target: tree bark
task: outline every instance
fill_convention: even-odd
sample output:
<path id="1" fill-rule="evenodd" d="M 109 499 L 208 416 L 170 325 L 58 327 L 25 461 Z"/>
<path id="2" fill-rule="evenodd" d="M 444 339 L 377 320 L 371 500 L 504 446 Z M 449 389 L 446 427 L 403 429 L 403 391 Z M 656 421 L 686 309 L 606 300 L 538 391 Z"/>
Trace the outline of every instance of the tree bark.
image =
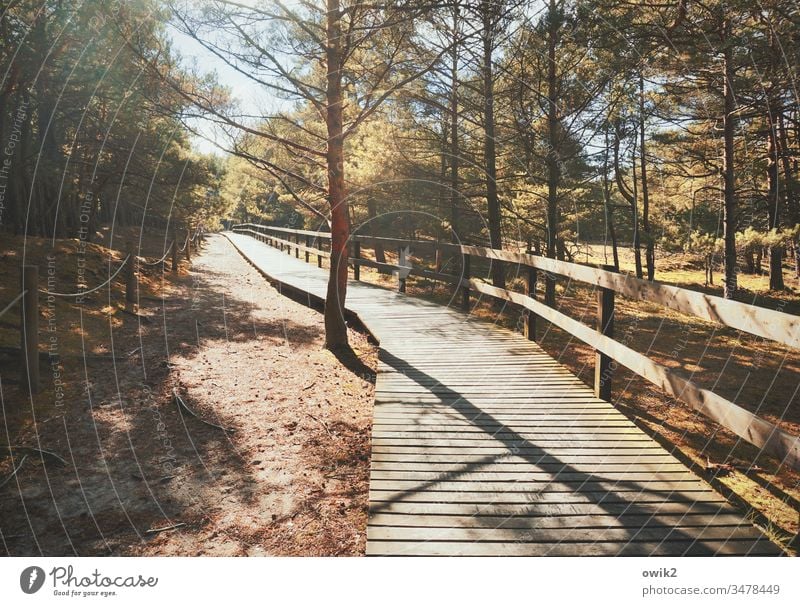
<path id="1" fill-rule="evenodd" d="M 560 178 L 560 170 L 558 154 L 558 121 L 557 88 L 556 51 L 558 43 L 559 24 L 556 0 L 550 0 L 548 10 L 548 32 L 547 36 L 548 54 L 547 89 L 547 105 L 548 147 L 546 159 L 548 193 L 547 198 L 547 213 L 546 256 L 550 258 L 556 258 L 557 250 L 558 218 L 558 189 Z M 545 281 L 545 303 L 551 306 L 555 305 L 555 281 L 549 277 Z"/>
<path id="2" fill-rule="evenodd" d="M 619 262 L 617 242 L 613 217 L 613 207 L 611 197 L 611 188 L 610 181 L 608 177 L 609 165 L 609 138 L 608 127 L 606 124 L 605 133 L 605 142 L 603 162 L 603 173 L 602 177 L 603 197 L 606 225 L 612 246 L 613 265 L 616 271 L 619 271 Z"/>
<path id="3" fill-rule="evenodd" d="M 734 113 L 736 108 L 733 87 L 732 49 L 729 44 L 731 27 L 730 21 L 727 17 L 723 19 L 721 41 L 723 48 L 723 95 L 724 99 L 723 120 L 723 133 L 724 149 L 722 170 L 724 186 L 723 230 L 724 248 L 724 271 L 725 275 L 724 290 L 724 297 L 731 300 L 735 297 L 737 286 L 736 246 L 735 242 L 736 220 L 735 214 L 737 205 L 735 187 L 735 154 L 734 149 L 736 121 Z"/>
<path id="4" fill-rule="evenodd" d="M 771 113 L 768 119 L 767 164 L 768 196 L 767 205 L 769 225 L 769 229 L 780 229 L 780 208 L 779 173 L 777 133 L 774 117 Z M 769 290 L 784 290 L 784 285 L 782 269 L 783 249 L 779 246 L 770 246 L 768 255 L 769 259 Z"/>
<path id="5" fill-rule="evenodd" d="M 633 184 L 634 190 L 632 193 L 625 183 L 621 171 L 619 154 L 620 142 L 620 137 L 619 126 L 615 127 L 614 152 L 614 164 L 615 180 L 618 189 L 623 198 L 627 201 L 631 208 L 633 228 L 633 240 L 632 244 L 634 253 L 636 277 L 640 279 L 643 277 L 641 258 L 641 253 L 639 231 L 638 210 L 635 171 L 636 161 L 633 162 L 634 175 Z"/>
<path id="6" fill-rule="evenodd" d="M 778 131 L 779 155 L 782 166 L 785 186 L 784 193 L 786 201 L 786 208 L 789 221 L 792 226 L 800 223 L 800 200 L 798 202 L 796 177 L 792 171 L 791 160 L 791 152 L 789 144 L 783 112 L 778 115 L 777 127 Z M 796 239 L 792 247 L 795 264 L 795 275 L 800 278 L 800 248 Z"/>
<path id="7" fill-rule="evenodd" d="M 350 224 L 344 177 L 344 156 L 341 57 L 341 14 L 339 0 L 327 0 L 326 34 L 327 38 L 326 55 L 327 74 L 326 87 L 327 112 L 326 121 L 328 138 L 326 159 L 328 172 L 328 195 L 331 214 L 331 249 L 330 272 L 327 289 L 324 318 L 325 322 L 325 347 L 332 350 L 345 349 L 349 346 L 344 314 L 348 272 Z"/>
<path id="8" fill-rule="evenodd" d="M 458 84 L 458 45 L 454 43 L 451 52 L 451 62 L 450 121 L 450 182 L 451 198 L 450 203 L 451 209 L 451 238 L 454 243 L 460 242 L 459 229 L 460 218 L 459 205 L 459 157 L 460 153 L 458 131 Z M 457 4 L 453 10 L 453 39 L 457 39 L 459 28 L 459 12 Z"/>
<path id="9" fill-rule="evenodd" d="M 644 78 L 640 71 L 639 78 L 639 101 L 640 121 L 639 125 L 640 145 L 640 172 L 642 192 L 642 227 L 645 239 L 645 256 L 647 272 L 647 279 L 653 282 L 655 273 L 655 263 L 654 242 L 650 231 L 649 212 L 649 187 L 647 175 L 646 148 L 646 128 L 644 94 Z"/>
<path id="10" fill-rule="evenodd" d="M 502 249 L 501 224 L 501 215 L 497 187 L 494 103 L 494 80 L 492 60 L 492 53 L 494 49 L 494 24 L 492 16 L 493 0 L 484 0 L 482 8 L 483 14 L 483 66 L 484 118 L 484 157 L 486 176 L 486 195 L 487 199 L 490 246 L 496 249 Z M 504 269 L 502 263 L 494 261 L 492 265 L 492 282 L 495 287 L 505 288 Z"/>

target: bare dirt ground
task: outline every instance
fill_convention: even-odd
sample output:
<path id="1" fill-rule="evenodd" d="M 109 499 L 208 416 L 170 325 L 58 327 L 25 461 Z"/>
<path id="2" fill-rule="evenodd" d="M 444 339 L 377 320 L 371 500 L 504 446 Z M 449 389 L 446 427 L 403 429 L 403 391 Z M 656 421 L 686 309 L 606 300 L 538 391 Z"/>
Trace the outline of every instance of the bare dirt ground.
<path id="1" fill-rule="evenodd" d="M 74 304 L 61 301 L 39 321 L 48 329 L 48 313 L 53 313 L 60 357 L 56 366 L 42 365 L 42 393 L 30 400 L 15 382 L 13 366 L 0 365 L 5 425 L 0 447 L 10 444 L 44 449 L 60 455 L 66 464 L 33 451 L 0 449 L 0 482 L 28 455 L 18 474 L 0 489 L 0 553 L 11 555 L 362 555 L 365 545 L 370 433 L 376 351 L 363 334 L 351 331 L 350 340 L 361 361 L 349 369 L 323 347 L 323 321 L 320 313 L 280 295 L 220 236 L 211 236 L 190 268 L 184 263 L 180 275 L 162 278 L 160 270 L 143 269 L 139 318 L 121 312 L 121 284 L 88 302 L 83 312 Z M 201 419 L 233 431 L 224 431 L 178 410 L 173 389 Z M 66 398 L 57 398 L 54 368 L 64 380 Z M 14 327 L 5 322 L 3 344 L 13 337 Z M 12 299 L 10 289 L 3 289 L 2 300 Z"/>

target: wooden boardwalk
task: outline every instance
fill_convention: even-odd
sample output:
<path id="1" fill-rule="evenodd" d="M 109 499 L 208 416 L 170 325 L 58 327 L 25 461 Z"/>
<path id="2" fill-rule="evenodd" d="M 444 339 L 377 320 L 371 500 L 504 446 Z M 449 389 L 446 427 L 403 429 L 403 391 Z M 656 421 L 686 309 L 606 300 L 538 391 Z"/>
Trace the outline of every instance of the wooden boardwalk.
<path id="1" fill-rule="evenodd" d="M 765 555 L 782 553 L 720 495 L 606 401 L 595 398 L 593 391 L 535 344 L 513 332 L 470 319 L 461 312 L 375 286 L 350 281 L 347 306 L 381 342 L 372 439 L 367 555 Z M 324 298 L 328 273 L 244 235 L 225 234 L 255 267 L 271 279 L 319 299 Z"/>

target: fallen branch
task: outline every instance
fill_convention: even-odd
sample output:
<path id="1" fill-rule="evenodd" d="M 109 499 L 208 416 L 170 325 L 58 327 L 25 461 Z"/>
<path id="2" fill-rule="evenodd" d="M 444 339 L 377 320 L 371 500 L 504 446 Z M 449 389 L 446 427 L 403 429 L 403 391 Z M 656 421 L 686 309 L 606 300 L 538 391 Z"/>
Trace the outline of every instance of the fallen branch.
<path id="1" fill-rule="evenodd" d="M 312 388 L 316 385 L 316 381 L 315 381 L 310 384 L 302 388 L 303 392 Z"/>
<path id="2" fill-rule="evenodd" d="M 155 534 L 176 529 L 182 527 L 186 526 L 186 524 L 181 522 L 171 525 L 158 528 L 150 529 L 146 530 L 144 534 Z"/>
<path id="3" fill-rule="evenodd" d="M 5 445 L 1 447 L 10 453 L 14 451 L 18 451 L 37 454 L 47 456 L 53 458 L 63 465 L 67 466 L 67 461 L 55 453 L 37 448 L 25 446 L 9 446 Z"/>
<path id="4" fill-rule="evenodd" d="M 325 430 L 328 434 L 329 436 L 334 437 L 334 436 L 331 432 L 326 424 L 321 420 L 316 417 L 310 413 L 307 413 L 310 418 L 311 418 L 320 424 Z"/>
<path id="5" fill-rule="evenodd" d="M 178 404 L 179 410 L 183 411 L 205 424 L 214 428 L 219 429 L 227 433 L 234 433 L 235 429 L 231 428 L 227 428 L 217 424 L 207 421 L 202 418 L 188 406 L 178 394 L 174 388 L 173 390 L 173 395 L 176 402 Z"/>
<path id="6" fill-rule="evenodd" d="M 2 488 L 14 478 L 22 467 L 27 459 L 28 455 L 24 455 L 16 468 L 12 470 L 11 474 L 4 480 L 0 484 L 0 488 Z"/>

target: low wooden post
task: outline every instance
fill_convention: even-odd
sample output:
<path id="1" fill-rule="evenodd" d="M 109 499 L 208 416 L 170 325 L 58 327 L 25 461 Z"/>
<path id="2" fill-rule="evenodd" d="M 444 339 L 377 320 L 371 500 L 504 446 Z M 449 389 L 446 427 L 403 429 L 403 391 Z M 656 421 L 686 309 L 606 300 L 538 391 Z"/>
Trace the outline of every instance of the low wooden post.
<path id="1" fill-rule="evenodd" d="M 125 306 L 126 311 L 133 313 L 137 313 L 138 301 L 138 283 L 137 258 L 133 247 L 128 247 L 128 255 L 126 263 L 126 283 Z"/>
<path id="2" fill-rule="evenodd" d="M 359 241 L 355 241 L 353 245 L 354 269 L 353 268 L 354 276 L 354 280 L 359 281 L 360 279 L 360 265 L 359 260 L 361 257 L 361 244 Z"/>
<path id="3" fill-rule="evenodd" d="M 439 242 L 437 239 L 435 246 L 435 271 L 440 274 L 442 267 L 442 250 Z"/>
<path id="4" fill-rule="evenodd" d="M 191 236 L 190 231 L 187 227 L 187 235 L 185 253 L 185 258 L 187 262 L 191 262 Z"/>
<path id="5" fill-rule="evenodd" d="M 310 237 L 307 233 L 305 236 L 305 245 L 307 249 L 310 247 Z M 310 254 L 309 250 L 305 250 L 305 262 L 308 263 L 310 259 Z"/>
<path id="6" fill-rule="evenodd" d="M 322 255 L 318 254 L 317 257 L 317 262 L 318 268 L 322 268 Z M 321 251 L 323 246 L 321 240 L 317 240 L 317 246 Z"/>
<path id="7" fill-rule="evenodd" d="M 405 247 L 398 247 L 398 264 L 400 267 L 398 270 L 398 292 L 402 293 L 406 293 L 406 279 L 403 274 L 407 259 L 406 260 Z"/>
<path id="8" fill-rule="evenodd" d="M 536 298 L 537 283 L 538 277 L 538 270 L 534 267 L 528 266 L 526 280 L 525 294 L 533 299 Z M 530 310 L 526 310 L 525 316 L 524 333 L 527 339 L 532 341 L 536 341 L 536 314 Z M 533 254 L 529 242 L 527 249 L 527 254 Z"/>
<path id="9" fill-rule="evenodd" d="M 171 265 L 172 272 L 176 272 L 178 268 L 178 253 L 177 236 L 177 232 L 173 229 L 173 239 L 171 247 L 171 254 L 172 258 Z"/>
<path id="10" fill-rule="evenodd" d="M 35 394 L 39 392 L 39 383 L 40 379 L 39 364 L 38 339 L 39 301 L 38 291 L 39 273 L 38 266 L 24 265 L 21 280 L 21 289 L 25 292 L 20 308 L 22 330 L 21 334 L 22 364 L 22 377 L 26 379 L 30 394 Z"/>
<path id="11" fill-rule="evenodd" d="M 470 278 L 470 255 L 462 253 L 462 280 L 469 282 Z M 469 313 L 470 307 L 470 288 L 468 284 L 462 286 L 462 310 Z"/>
<path id="12" fill-rule="evenodd" d="M 614 290 L 598 286 L 597 293 L 597 330 L 604 335 L 613 338 L 614 326 Z M 595 372 L 594 391 L 596 397 L 610 401 L 611 395 L 613 369 L 612 364 L 612 358 L 598 351 L 595 355 Z M 614 267 L 610 265 L 604 265 L 600 268 L 613 272 Z"/>
<path id="13" fill-rule="evenodd" d="M 295 241 L 296 244 L 295 249 L 295 257 L 299 259 L 300 249 L 300 238 L 301 238 L 300 234 L 296 234 Z"/>

